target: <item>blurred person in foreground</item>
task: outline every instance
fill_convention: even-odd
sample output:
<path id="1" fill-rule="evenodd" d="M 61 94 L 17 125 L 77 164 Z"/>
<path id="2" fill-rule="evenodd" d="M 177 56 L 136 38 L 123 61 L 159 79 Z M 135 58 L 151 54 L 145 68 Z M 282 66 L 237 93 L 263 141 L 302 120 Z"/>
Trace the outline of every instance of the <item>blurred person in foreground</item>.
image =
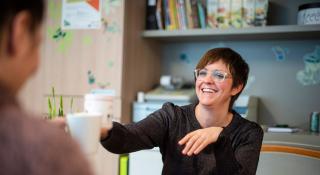
<path id="1" fill-rule="evenodd" d="M 62 130 L 52 124 L 38 118 L 30 116 L 19 107 L 16 96 L 23 85 L 26 81 L 36 70 L 39 63 L 39 50 L 42 38 L 41 33 L 45 10 L 45 0 L 33 0 L 29 1 L 23 0 L 1 0 L 0 7 L 0 174 L 17 175 L 91 175 L 92 171 L 88 163 L 77 144 Z"/>

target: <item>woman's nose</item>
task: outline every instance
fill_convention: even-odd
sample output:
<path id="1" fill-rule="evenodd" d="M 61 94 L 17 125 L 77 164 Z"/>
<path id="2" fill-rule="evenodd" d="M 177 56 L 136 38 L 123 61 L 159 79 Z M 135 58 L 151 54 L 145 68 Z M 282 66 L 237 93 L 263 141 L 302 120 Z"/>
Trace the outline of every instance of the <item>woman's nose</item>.
<path id="1" fill-rule="evenodd" d="M 214 81 L 214 80 L 211 74 L 207 74 L 204 78 L 203 81 L 207 83 L 213 83 Z"/>

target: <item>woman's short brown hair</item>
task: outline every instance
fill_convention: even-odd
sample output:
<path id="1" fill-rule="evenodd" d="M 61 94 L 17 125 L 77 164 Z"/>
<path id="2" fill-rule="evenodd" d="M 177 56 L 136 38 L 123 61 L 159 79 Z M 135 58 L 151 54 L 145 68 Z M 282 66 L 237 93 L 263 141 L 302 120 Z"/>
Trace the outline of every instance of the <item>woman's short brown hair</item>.
<path id="1" fill-rule="evenodd" d="M 241 93 L 245 86 L 247 82 L 249 71 L 249 67 L 248 65 L 242 57 L 238 53 L 233 50 L 229 48 L 215 48 L 206 52 L 202 57 L 198 63 L 196 67 L 196 69 L 202 69 L 209 64 L 211 64 L 220 60 L 225 63 L 232 76 L 233 81 L 232 88 L 238 87 L 239 85 L 243 85 L 243 87 L 241 91 L 237 94 L 231 97 L 231 100 L 229 106 L 229 110 L 230 112 L 235 101 Z"/>

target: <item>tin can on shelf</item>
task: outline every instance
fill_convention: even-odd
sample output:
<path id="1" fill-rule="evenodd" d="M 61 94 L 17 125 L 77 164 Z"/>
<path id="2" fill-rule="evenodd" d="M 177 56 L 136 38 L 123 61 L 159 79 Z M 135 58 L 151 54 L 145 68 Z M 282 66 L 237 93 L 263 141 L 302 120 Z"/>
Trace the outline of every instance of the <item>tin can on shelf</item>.
<path id="1" fill-rule="evenodd" d="M 298 17 L 297 21 L 298 25 L 305 25 L 316 24 L 320 24 L 320 2 L 315 2 L 313 3 L 309 3 L 300 5 L 299 8 Z"/>
<path id="2" fill-rule="evenodd" d="M 309 128 L 311 132 L 319 132 L 319 112 L 312 112 L 310 115 L 310 128 Z"/>

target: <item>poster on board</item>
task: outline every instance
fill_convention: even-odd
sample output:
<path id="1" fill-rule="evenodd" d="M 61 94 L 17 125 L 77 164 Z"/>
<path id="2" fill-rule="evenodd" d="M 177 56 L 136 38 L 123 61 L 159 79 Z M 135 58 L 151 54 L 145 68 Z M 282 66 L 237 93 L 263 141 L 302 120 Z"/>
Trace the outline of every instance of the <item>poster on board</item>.
<path id="1" fill-rule="evenodd" d="M 101 28 L 101 0 L 63 0 L 62 8 L 62 12 L 61 25 L 62 29 L 97 29 Z"/>

